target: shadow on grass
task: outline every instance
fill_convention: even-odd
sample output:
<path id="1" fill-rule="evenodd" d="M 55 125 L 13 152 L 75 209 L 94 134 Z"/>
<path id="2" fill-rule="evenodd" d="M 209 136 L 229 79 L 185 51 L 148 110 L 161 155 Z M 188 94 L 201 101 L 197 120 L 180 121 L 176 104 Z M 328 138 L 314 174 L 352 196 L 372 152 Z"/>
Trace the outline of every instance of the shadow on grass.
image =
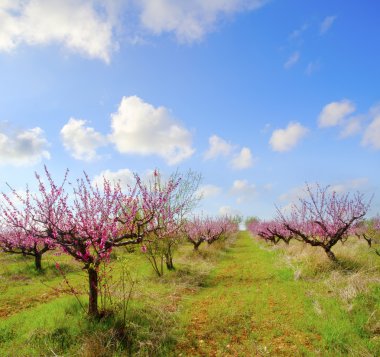
<path id="1" fill-rule="evenodd" d="M 340 270 L 340 271 L 349 273 L 352 272 L 357 272 L 366 268 L 367 268 L 367 264 L 366 263 L 359 260 L 354 259 L 350 257 L 344 256 L 338 256 L 337 261 L 338 262 L 330 263 L 332 270 Z"/>
<path id="2" fill-rule="evenodd" d="M 30 261 L 26 261 L 25 264 L 21 264 L 16 267 L 18 268 L 9 269 L 2 274 L 8 278 L 8 279 L 17 281 L 18 280 L 27 280 L 36 277 L 42 277 L 45 279 L 53 279 L 63 275 L 58 270 L 55 265 L 49 262 L 45 263 L 41 271 L 36 270 L 34 264 Z M 60 263 L 60 268 L 63 273 L 67 274 L 80 271 L 78 268 L 71 264 L 64 263 Z"/>
<path id="3" fill-rule="evenodd" d="M 195 289 L 201 287 L 208 287 L 210 282 L 210 278 L 209 277 L 210 273 L 210 269 L 194 268 L 194 266 L 186 264 L 182 264 L 177 266 L 175 270 L 166 272 L 166 274 L 159 278 L 160 282 L 166 284 L 173 284 L 184 287 L 182 288 Z"/>

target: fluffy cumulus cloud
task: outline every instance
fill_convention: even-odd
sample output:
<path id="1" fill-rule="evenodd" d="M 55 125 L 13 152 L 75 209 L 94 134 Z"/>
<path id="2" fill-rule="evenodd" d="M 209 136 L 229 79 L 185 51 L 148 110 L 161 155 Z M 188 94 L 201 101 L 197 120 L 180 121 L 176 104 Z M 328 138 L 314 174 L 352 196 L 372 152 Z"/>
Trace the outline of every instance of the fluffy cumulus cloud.
<path id="1" fill-rule="evenodd" d="M 233 146 L 229 143 L 216 135 L 212 135 L 209 139 L 209 147 L 207 151 L 205 152 L 204 157 L 206 160 L 209 159 L 213 159 L 219 156 L 227 156 L 232 152 L 233 148 Z"/>
<path id="2" fill-rule="evenodd" d="M 305 136 L 309 130 L 303 126 L 299 123 L 294 123 L 292 122 L 288 124 L 287 128 L 283 129 L 278 129 L 273 132 L 269 142 L 271 146 L 273 151 L 282 152 L 289 151 L 295 147 Z"/>
<path id="3" fill-rule="evenodd" d="M 213 29 L 220 18 L 227 15 L 231 15 L 239 12 L 257 9 L 267 2 L 266 0 L 214 0 L 210 1 L 198 0 L 176 1 L 178 0 L 142 0 L 136 2 L 140 8 L 140 20 L 143 27 L 154 34 L 159 34 L 167 32 L 171 32 L 175 34 L 178 40 L 182 42 L 190 42 L 202 39 L 206 33 Z"/>
<path id="4" fill-rule="evenodd" d="M 98 158 L 96 150 L 100 147 L 106 145 L 107 141 L 105 137 L 101 133 L 97 132 L 91 127 L 86 126 L 86 121 L 80 119 L 70 118 L 67 124 L 65 124 L 61 130 L 60 134 L 65 148 L 70 152 L 75 159 L 87 161 L 91 161 Z"/>
<path id="5" fill-rule="evenodd" d="M 251 167 L 253 164 L 253 159 L 252 154 L 249 148 L 245 147 L 243 147 L 239 153 L 235 155 L 231 162 L 232 167 L 235 169 L 245 169 Z"/>
<path id="6" fill-rule="evenodd" d="M 239 151 L 237 151 L 239 146 L 235 146 L 223 139 L 216 135 L 212 135 L 209 139 L 209 146 L 208 150 L 204 154 L 204 158 L 207 160 L 216 158 L 222 156 L 231 158 L 230 159 L 229 163 L 232 168 L 237 169 L 245 169 L 250 167 L 254 164 L 254 159 L 251 152 L 249 148 L 244 147 Z"/>
<path id="7" fill-rule="evenodd" d="M 113 23 L 101 1 L 90 0 L 3 0 L 0 3 L 0 51 L 11 51 L 21 44 L 34 45 L 45 45 L 53 43 L 57 43 L 72 51 L 78 52 L 90 58 L 97 58 L 109 63 L 111 52 L 118 46 L 113 40 Z"/>
<path id="8" fill-rule="evenodd" d="M 221 188 L 215 185 L 209 184 L 205 185 L 203 185 L 197 190 L 196 195 L 201 197 L 205 199 L 214 197 L 218 196 L 221 192 Z"/>
<path id="9" fill-rule="evenodd" d="M 31 165 L 35 164 L 44 159 L 50 159 L 50 154 L 47 149 L 48 143 L 41 128 L 37 127 L 34 128 L 10 134 L 0 131 L 0 165 L 7 165 L 7 164 L 16 166 Z"/>
<path id="10" fill-rule="evenodd" d="M 173 33 L 180 42 L 190 42 L 199 40 L 216 27 L 218 22 L 226 17 L 240 12 L 254 10 L 265 4 L 269 0 L 214 0 L 210 1 L 196 0 L 181 1 L 171 0 L 60 0 L 0 0 L 0 51 L 10 52 L 22 44 L 31 45 L 41 45 L 58 44 L 72 51 L 77 52 L 90 58 L 100 59 L 108 63 L 113 51 L 118 48 L 117 35 L 121 32 L 131 38 L 132 42 L 137 43 L 136 38 L 141 39 L 142 33 L 158 35 L 165 33 Z M 127 17 L 129 21 L 121 21 Z"/>
<path id="11" fill-rule="evenodd" d="M 112 114 L 112 121 L 111 125 L 112 131 L 110 139 L 115 145 L 119 152 L 129 154 L 150 155 L 154 154 L 164 158 L 169 165 L 174 165 L 190 157 L 195 151 L 192 147 L 192 136 L 190 132 L 171 116 L 170 112 L 164 107 L 155 107 L 136 96 L 123 97 L 123 98 L 116 113 Z"/>
<path id="12" fill-rule="evenodd" d="M 332 26 L 336 19 L 336 16 L 329 16 L 325 17 L 320 26 L 320 34 L 322 35 L 328 32 L 329 30 Z"/>
<path id="13" fill-rule="evenodd" d="M 300 57 L 300 53 L 297 51 L 291 55 L 285 63 L 284 66 L 285 69 L 289 69 L 293 66 L 299 61 Z"/>
<path id="14" fill-rule="evenodd" d="M 100 173 L 99 175 L 95 176 L 92 182 L 93 186 L 97 185 L 100 189 L 102 187 L 104 180 L 105 179 L 115 184 L 120 184 L 121 188 L 134 187 L 135 182 L 134 175 L 132 171 L 128 169 L 121 169 L 117 171 L 115 171 L 105 170 L 101 172 Z"/>
<path id="15" fill-rule="evenodd" d="M 256 187 L 254 184 L 250 184 L 247 180 L 235 180 L 230 190 L 231 194 L 237 197 L 236 201 L 238 204 L 242 203 L 242 202 L 250 199 L 254 196 L 256 195 Z"/>
<path id="16" fill-rule="evenodd" d="M 346 117 L 355 111 L 355 105 L 350 101 L 345 99 L 338 102 L 333 102 L 326 105 L 323 109 L 319 116 L 318 121 L 319 127 L 323 128 L 326 127 L 331 127 L 341 125 Z"/>
<path id="17" fill-rule="evenodd" d="M 363 136 L 362 143 L 363 145 L 371 147 L 376 150 L 380 150 L 380 108 L 376 108 L 378 109 L 372 110 L 373 118 L 371 122 L 366 129 Z"/>

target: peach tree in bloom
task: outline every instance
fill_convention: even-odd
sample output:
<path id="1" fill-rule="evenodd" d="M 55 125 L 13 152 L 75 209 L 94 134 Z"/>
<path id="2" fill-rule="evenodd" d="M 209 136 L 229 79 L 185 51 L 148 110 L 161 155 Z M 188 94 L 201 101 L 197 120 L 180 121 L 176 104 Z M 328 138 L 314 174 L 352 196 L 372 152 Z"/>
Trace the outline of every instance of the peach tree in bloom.
<path id="1" fill-rule="evenodd" d="M 331 249 L 340 241 L 344 241 L 363 220 L 369 208 L 370 201 L 365 200 L 364 195 L 358 192 L 354 194 L 346 193 L 339 193 L 331 190 L 329 186 L 323 187 L 317 185 L 313 187 L 306 185 L 306 192 L 307 194 L 305 198 L 300 198 L 298 203 L 293 203 L 289 211 L 283 212 L 277 208 L 277 222 L 290 232 L 295 238 L 312 246 L 321 247 L 332 261 L 337 260 Z"/>
<path id="2" fill-rule="evenodd" d="M 55 241 L 51 238 L 51 234 L 54 230 L 54 222 L 63 219 L 65 217 L 66 207 L 63 198 L 63 188 L 67 180 L 67 171 L 60 186 L 56 186 L 52 181 L 50 175 L 47 175 L 49 183 L 52 188 L 50 192 L 47 192 L 40 176 L 36 174 L 39 187 L 38 193 L 33 193 L 27 188 L 24 196 L 10 186 L 11 191 L 10 194 L 2 193 L 2 201 L 0 209 L 1 228 L 0 235 L 0 247 L 5 252 L 27 255 L 35 257 L 35 266 L 38 271 L 42 269 L 41 261 L 43 254 L 50 250 L 55 249 L 56 245 Z M 53 223 L 46 225 L 44 223 L 45 217 L 49 217 L 49 221 Z"/>
<path id="3" fill-rule="evenodd" d="M 290 231 L 280 222 L 276 220 L 262 221 L 257 219 L 253 219 L 246 223 L 247 230 L 251 232 L 253 235 L 258 236 L 266 241 L 276 244 L 282 241 L 288 244 L 293 237 L 294 239 L 294 234 Z"/>
<path id="4" fill-rule="evenodd" d="M 0 250 L 6 253 L 16 254 L 20 254 L 24 256 L 30 256 L 34 257 L 35 270 L 42 271 L 42 258 L 43 254 L 50 250 L 55 250 L 55 245 L 52 241 L 47 239 L 42 241 L 35 237 L 26 233 L 21 229 L 15 229 L 17 228 L 10 229 L 6 227 L 8 226 L 3 226 L 0 230 Z"/>
<path id="5" fill-rule="evenodd" d="M 108 262 L 113 248 L 133 244 L 139 244 L 150 231 L 159 227 L 151 224 L 162 205 L 166 204 L 175 185 L 169 185 L 160 192 L 152 191 L 142 184 L 141 179 L 135 174 L 135 186 L 123 191 L 120 185 L 112 183 L 105 178 L 101 187 L 92 185 L 87 175 L 73 184 L 67 185 L 67 172 L 61 185 L 57 186 L 45 167 L 46 184 L 37 173 L 39 194 L 33 195 L 26 201 L 21 200 L 16 207 L 9 199 L 8 205 L 4 206 L 2 211 L 8 226 L 22 230 L 26 234 L 44 242 L 48 241 L 59 246 L 63 251 L 82 263 L 83 269 L 88 273 L 89 289 L 89 305 L 88 312 L 90 316 L 99 317 L 98 302 L 98 286 L 99 282 L 98 271 L 99 265 L 103 262 Z"/>
<path id="6" fill-rule="evenodd" d="M 214 218 L 209 216 L 196 216 L 186 222 L 184 226 L 184 234 L 187 239 L 193 246 L 194 250 L 198 250 L 200 245 L 204 242 L 211 244 L 216 241 L 230 236 L 238 231 L 238 224 L 237 220 L 227 216 L 219 217 Z"/>

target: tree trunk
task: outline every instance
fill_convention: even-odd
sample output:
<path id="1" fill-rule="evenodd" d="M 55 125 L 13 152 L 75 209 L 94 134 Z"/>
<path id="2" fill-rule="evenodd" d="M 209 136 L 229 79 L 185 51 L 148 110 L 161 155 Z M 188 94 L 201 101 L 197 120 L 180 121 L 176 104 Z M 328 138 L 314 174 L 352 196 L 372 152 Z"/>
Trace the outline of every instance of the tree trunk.
<path id="1" fill-rule="evenodd" d="M 202 242 L 202 241 L 194 243 L 193 242 L 194 246 L 194 250 L 198 251 L 198 249 L 199 247 Z"/>
<path id="2" fill-rule="evenodd" d="M 37 271 L 42 271 L 42 266 L 41 262 L 42 258 L 42 255 L 38 253 L 35 253 L 34 258 L 35 256 L 35 267 Z"/>
<path id="3" fill-rule="evenodd" d="M 165 259 L 167 268 L 169 270 L 175 270 L 173 262 L 172 256 L 168 254 L 169 255 L 165 255 Z"/>
<path id="4" fill-rule="evenodd" d="M 325 251 L 327 255 L 331 261 L 336 262 L 338 261 L 336 257 L 333 252 L 330 249 L 326 249 L 325 247 Z"/>
<path id="5" fill-rule="evenodd" d="M 98 305 L 98 274 L 97 270 L 91 267 L 89 269 L 88 267 L 89 287 L 89 300 L 88 315 L 92 317 L 97 317 L 99 316 Z"/>

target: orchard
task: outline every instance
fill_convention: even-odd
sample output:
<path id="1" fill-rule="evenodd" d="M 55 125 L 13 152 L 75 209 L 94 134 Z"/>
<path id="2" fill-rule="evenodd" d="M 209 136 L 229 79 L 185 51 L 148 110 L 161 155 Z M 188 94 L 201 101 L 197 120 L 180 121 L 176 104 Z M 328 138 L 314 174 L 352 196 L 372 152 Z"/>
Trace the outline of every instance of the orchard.
<path id="1" fill-rule="evenodd" d="M 5 256 L 33 257 L 36 276 L 43 280 L 47 278 L 50 261 L 58 258 L 66 263 L 55 263 L 58 274 L 66 285 L 65 294 L 73 295 L 87 316 L 76 315 L 79 322 L 88 321 L 101 330 L 107 324 L 107 346 L 116 339 L 115 351 L 124 352 L 133 346 L 134 351 L 141 351 L 142 341 L 148 338 L 149 354 L 156 353 L 163 342 L 154 344 L 141 323 L 143 318 L 149 320 L 148 328 L 156 334 L 160 331 L 164 334 L 180 326 L 169 317 L 173 310 L 177 312 L 186 305 L 186 299 L 192 302 L 188 308 L 193 314 L 204 289 L 207 293 L 199 308 L 202 315 L 193 318 L 189 326 L 198 326 L 204 315 L 222 311 L 227 316 L 238 307 L 239 311 L 234 323 L 225 327 L 233 329 L 246 319 L 240 312 L 242 308 L 249 318 L 253 307 L 265 306 L 261 314 L 266 314 L 264 296 L 283 296 L 293 283 L 288 281 L 291 270 L 276 272 L 275 267 L 283 260 L 277 253 L 269 258 L 274 245 L 285 254 L 299 247 L 313 247 L 308 259 L 311 270 L 316 269 L 310 262 L 321 252 L 330 265 L 331 273 L 335 280 L 345 263 L 340 252 L 343 246 L 358 261 L 380 256 L 380 217 L 367 218 L 372 198 L 357 192 L 336 192 L 329 186 L 307 185 L 304 195 L 284 209 L 276 207 L 276 216 L 268 221 L 253 217 L 245 220 L 247 233 L 239 231 L 241 217 L 224 215 L 212 216 L 196 211 L 202 198 L 199 194 L 201 175 L 191 170 L 185 173 L 175 172 L 165 178 L 157 169 L 150 176 L 142 178 L 135 173 L 129 186 L 104 178 L 96 183 L 85 173 L 75 180 L 71 180 L 68 170 L 59 182 L 55 181 L 46 166 L 43 174 L 35 174 L 37 190 L 20 192 L 9 185 L 9 191 L 2 194 L 0 214 L 0 248 Z M 70 259 L 85 273 L 86 290 L 77 289 L 80 274 L 66 275 Z M 378 274 L 371 279 L 364 273 L 359 278 L 365 282 L 368 291 L 377 284 Z M 142 316 L 135 317 L 136 306 L 144 306 Z M 220 310 L 219 304 L 224 304 L 226 296 L 233 302 Z M 146 275 L 142 281 L 133 275 L 139 271 Z M 296 301 L 293 295 L 288 298 L 287 309 Z M 368 321 L 377 313 L 371 310 L 366 314 Z M 288 259 L 302 265 L 296 256 Z M 188 350 L 188 341 L 179 347 Z M 150 299 L 157 302 L 152 311 Z M 353 240 L 359 242 L 359 249 L 352 244 Z M 164 300 L 156 299 L 160 294 L 164 294 Z M 296 287 L 298 294 L 304 287 Z M 204 306 L 212 306 L 205 313 Z M 252 298 L 261 302 L 252 304 Z M 159 307 L 159 316 L 153 311 Z M 217 293 L 215 300 L 209 297 Z M 243 306 L 240 299 L 246 299 Z M 82 300 L 86 295 L 87 304 Z"/>
<path id="2" fill-rule="evenodd" d="M 189 215 L 196 206 L 199 198 L 196 194 L 201 176 L 191 171 L 184 175 L 176 172 L 164 183 L 158 170 L 154 171 L 153 178 L 145 182 L 135 173 L 134 177 L 135 181 L 133 185 L 122 189 L 119 183 L 111 182 L 104 177 L 102 185 L 93 184 L 86 173 L 73 184 L 68 182 L 68 170 L 59 184 L 55 182 L 45 166 L 44 178 L 36 173 L 38 193 L 30 193 L 27 188 L 25 198 L 14 189 L 8 194 L 3 193 L 3 203 L 1 207 L 1 219 L 0 248 L 6 253 L 29 255 L 35 257 L 35 266 L 38 271 L 42 269 L 41 260 L 43 254 L 50 250 L 57 249 L 78 261 L 88 276 L 88 316 L 99 317 L 98 299 L 99 283 L 99 266 L 110 262 L 110 256 L 114 248 L 140 244 L 158 277 L 163 275 L 163 260 L 170 271 L 174 269 L 173 258 L 174 250 L 188 230 L 193 234 L 189 225 Z M 210 244 L 223 236 L 227 237 L 236 232 L 237 226 L 229 217 L 214 220 L 210 218 L 197 223 L 201 233 L 197 239 L 204 239 Z"/>
<path id="3" fill-rule="evenodd" d="M 358 192 L 354 193 L 339 193 L 333 190 L 328 186 L 322 187 L 318 185 L 306 185 L 306 195 L 283 210 L 277 208 L 277 217 L 270 221 L 262 221 L 258 219 L 252 219 L 246 222 L 247 228 L 253 235 L 258 236 L 267 241 L 276 244 L 282 241 L 288 244 L 292 240 L 297 240 L 313 247 L 321 247 L 330 260 L 336 262 L 337 258 L 331 249 L 339 242 L 343 243 L 350 237 L 364 238 L 370 246 L 379 232 L 379 217 L 375 218 L 371 221 L 366 221 L 365 217 L 370 207 L 371 199 L 366 199 L 364 195 Z"/>

